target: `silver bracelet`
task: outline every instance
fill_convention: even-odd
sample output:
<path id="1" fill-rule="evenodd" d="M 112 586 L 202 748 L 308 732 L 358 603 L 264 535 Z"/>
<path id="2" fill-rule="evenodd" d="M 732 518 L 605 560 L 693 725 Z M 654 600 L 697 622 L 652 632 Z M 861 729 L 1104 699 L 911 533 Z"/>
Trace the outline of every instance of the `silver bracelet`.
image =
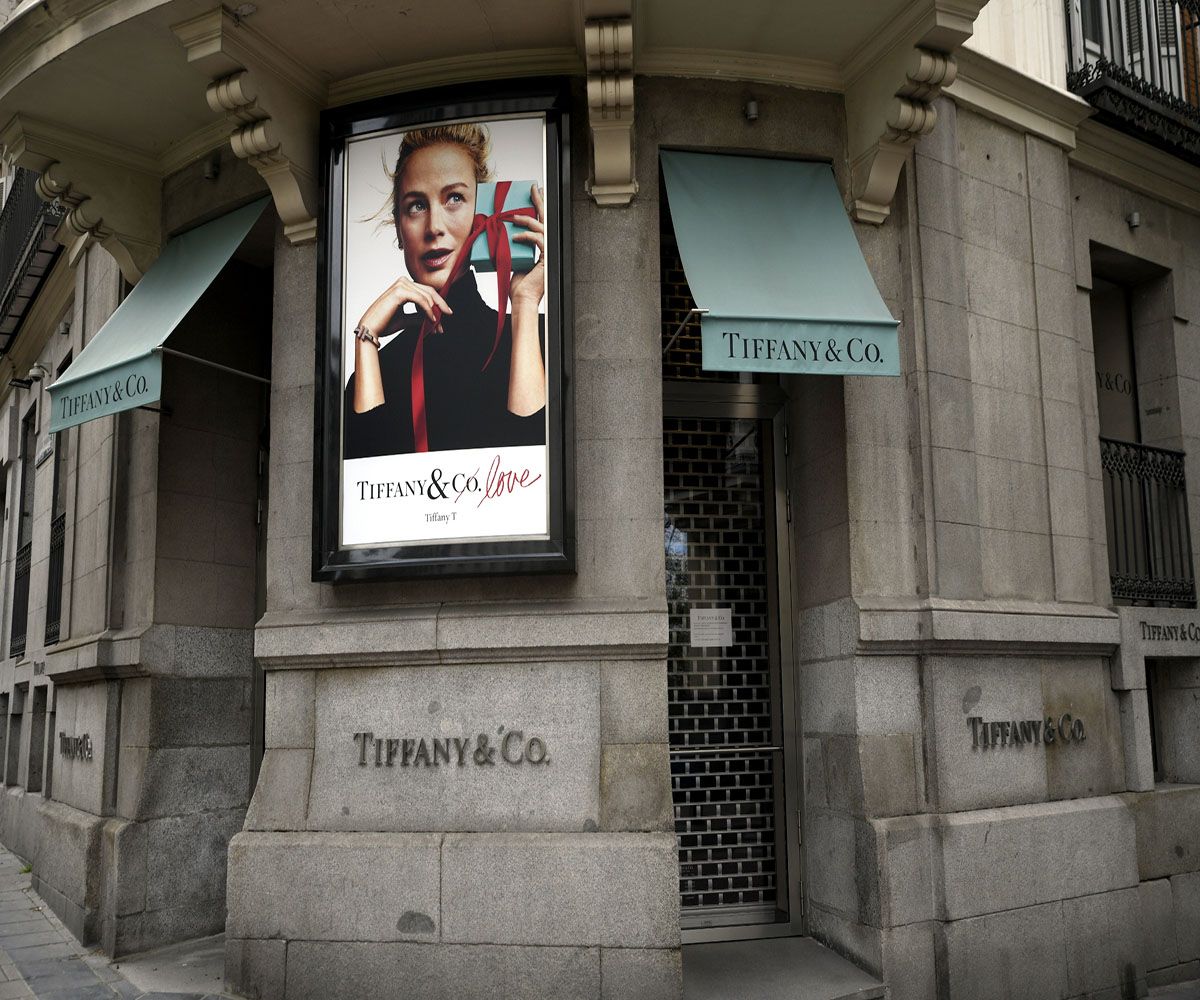
<path id="1" fill-rule="evenodd" d="M 353 332 L 354 337 L 358 340 L 373 344 L 377 348 L 381 348 L 381 343 L 379 338 L 366 327 L 360 324 L 356 326 Z"/>

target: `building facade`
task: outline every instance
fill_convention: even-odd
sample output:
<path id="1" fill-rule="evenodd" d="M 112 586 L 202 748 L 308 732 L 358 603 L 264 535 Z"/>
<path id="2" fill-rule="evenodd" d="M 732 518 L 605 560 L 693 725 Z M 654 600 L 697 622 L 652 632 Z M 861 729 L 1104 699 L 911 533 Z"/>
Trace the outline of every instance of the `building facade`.
<path id="1" fill-rule="evenodd" d="M 0 840 L 31 864 L 35 888 L 78 937 L 116 956 L 225 930 L 229 988 L 263 1000 L 388 996 L 400 980 L 424 996 L 694 996 L 722 942 L 753 942 L 802 987 L 810 970 L 785 945 L 805 937 L 839 953 L 892 998 L 1127 997 L 1200 975 L 1200 635 L 1193 567 L 1200 418 L 1200 70 L 1200 23 L 1190 3 L 1054 3 L 762 4 L 735 21 L 724 4 L 553 2 L 330 7 L 76 1 L 17 5 L 0 31 L 0 135 L 8 171 L 0 235 L 0 460 L 3 470 Z M 331 343 L 352 351 L 356 316 L 333 332 L 337 125 L 437 106 L 457 121 L 524 88 L 555 92 L 563 135 L 549 299 L 563 319 L 546 364 L 557 401 L 564 564 L 545 571 L 337 574 L 322 569 L 322 504 L 330 484 Z M 673 152 L 829 166 L 842 220 L 896 328 L 896 376 L 809 372 L 715 371 L 702 354 L 705 294 L 667 166 Z M 123 373 L 117 329 L 174 279 L 180 316 L 152 331 L 162 390 L 143 406 L 55 418 L 85 347 Z M 754 231 L 763 259 L 730 259 L 758 316 L 773 319 L 770 250 L 786 235 L 834 253 L 827 221 L 782 214 Z M 186 302 L 171 247 L 266 198 L 265 206 Z M 726 193 L 743 210 L 779 194 L 746 184 Z"/>

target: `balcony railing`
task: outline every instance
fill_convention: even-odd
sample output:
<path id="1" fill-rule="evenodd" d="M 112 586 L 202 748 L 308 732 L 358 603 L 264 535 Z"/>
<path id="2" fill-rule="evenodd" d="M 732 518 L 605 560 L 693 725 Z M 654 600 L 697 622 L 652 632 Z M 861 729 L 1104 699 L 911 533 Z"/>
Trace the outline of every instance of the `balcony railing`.
<path id="1" fill-rule="evenodd" d="M 1097 119 L 1200 163 L 1200 0 L 1067 0 L 1069 62 L 1067 87 L 1098 108 Z"/>
<path id="2" fill-rule="evenodd" d="M 5 351 L 18 328 L 60 249 L 53 235 L 62 218 L 62 209 L 40 199 L 36 191 L 37 173 L 17 167 L 6 201 L 0 214 L 0 351 Z"/>
<path id="3" fill-rule="evenodd" d="M 17 552 L 15 567 L 9 656 L 16 657 L 24 654 L 26 643 L 32 542 L 27 542 Z"/>
<path id="4" fill-rule="evenodd" d="M 1191 549 L 1183 452 L 1100 438 L 1111 586 L 1113 601 L 1194 607 L 1196 599 Z"/>
<path id="5" fill-rule="evenodd" d="M 47 605 L 45 635 L 45 644 L 50 645 L 59 642 L 63 589 L 63 580 L 66 522 L 66 513 L 61 513 L 52 520 L 49 555 Z"/>

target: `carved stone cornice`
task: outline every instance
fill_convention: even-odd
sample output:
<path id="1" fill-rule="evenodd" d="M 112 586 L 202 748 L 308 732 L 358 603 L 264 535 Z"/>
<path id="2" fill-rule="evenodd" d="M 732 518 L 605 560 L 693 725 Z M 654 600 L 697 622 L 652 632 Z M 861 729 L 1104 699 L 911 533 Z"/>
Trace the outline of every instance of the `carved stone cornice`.
<path id="1" fill-rule="evenodd" d="M 1022 131 L 1037 135 L 1068 150 L 1075 149 L 1077 132 L 1084 121 L 1094 114 L 1094 109 L 1082 99 L 964 46 L 957 54 L 958 73 L 954 84 L 945 89 L 945 94 L 959 106 L 970 108 L 996 120 L 1005 122 Z"/>
<path id="2" fill-rule="evenodd" d="M 104 140 L 23 115 L 16 115 L 0 133 L 0 142 L 10 163 L 38 172 L 37 193 L 44 201 L 60 203 L 65 215 L 54 236 L 66 248 L 68 261 L 73 268 L 90 245 L 98 243 L 113 256 L 126 280 L 135 284 L 157 257 L 160 247 L 160 176 L 156 161 Z"/>
<path id="3" fill-rule="evenodd" d="M 943 88 L 952 84 L 956 74 L 954 52 L 970 35 L 973 21 L 986 0 L 931 0 L 913 10 L 908 29 L 895 35 L 896 42 L 885 52 L 868 52 L 852 62 L 846 99 L 853 198 L 852 214 L 857 221 L 880 224 L 887 218 L 902 168 L 912 145 L 936 126 L 937 114 L 933 104 Z"/>
<path id="4" fill-rule="evenodd" d="M 224 114 L 230 129 L 229 140 L 235 155 L 253 165 L 268 185 L 288 239 L 295 244 L 310 242 L 316 238 L 318 118 L 328 88 L 324 82 L 222 7 L 172 27 L 187 51 L 188 61 L 204 70 L 212 79 L 205 93 L 211 110 Z"/>
<path id="5" fill-rule="evenodd" d="M 639 188 L 634 177 L 633 142 L 634 97 L 633 86 L 633 30 L 631 17 L 588 20 L 583 27 L 587 76 L 587 96 L 592 144 L 592 176 L 587 185 L 588 192 L 598 205 L 627 205 Z"/>

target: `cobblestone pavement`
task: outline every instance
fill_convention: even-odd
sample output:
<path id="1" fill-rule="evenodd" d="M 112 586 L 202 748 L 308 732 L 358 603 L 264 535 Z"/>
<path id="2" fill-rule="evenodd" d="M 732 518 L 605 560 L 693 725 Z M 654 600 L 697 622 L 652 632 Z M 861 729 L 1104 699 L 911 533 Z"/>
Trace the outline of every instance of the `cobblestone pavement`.
<path id="1" fill-rule="evenodd" d="M 131 984 L 101 955 L 87 952 L 31 890 L 31 879 L 19 858 L 0 848 L 0 1000 L 177 1000 L 224 1000 L 220 994 L 147 992 Z"/>

